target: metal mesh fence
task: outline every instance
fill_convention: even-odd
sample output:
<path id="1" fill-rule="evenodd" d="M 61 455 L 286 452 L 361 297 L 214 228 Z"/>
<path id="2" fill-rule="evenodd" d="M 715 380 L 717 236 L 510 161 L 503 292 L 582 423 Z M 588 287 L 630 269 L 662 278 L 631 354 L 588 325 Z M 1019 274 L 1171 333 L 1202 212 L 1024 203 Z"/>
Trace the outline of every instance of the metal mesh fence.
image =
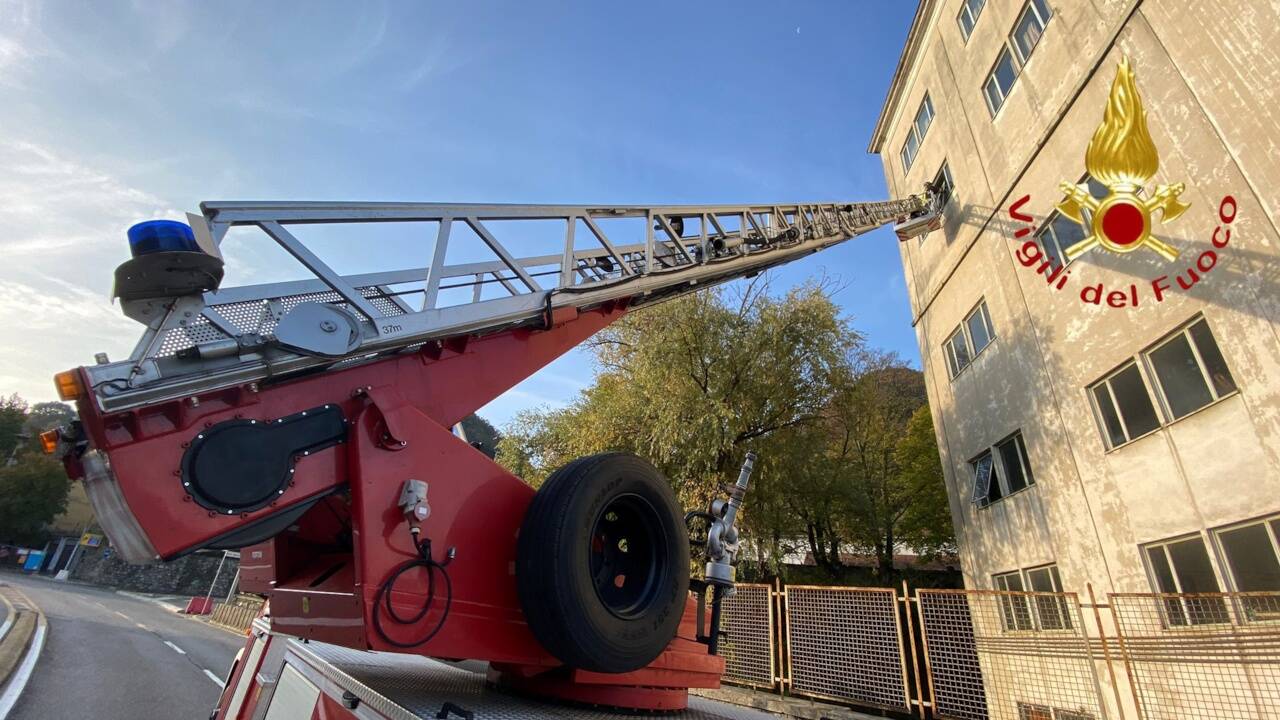
<path id="1" fill-rule="evenodd" d="M 722 629 L 727 632 L 719 648 L 726 662 L 725 678 L 743 684 L 773 689 L 776 683 L 774 615 L 772 605 L 771 587 L 767 585 L 738 584 L 735 594 L 725 599 L 722 605 Z"/>
<path id="2" fill-rule="evenodd" d="M 1280 717 L 1280 593 L 1215 593 L 1211 594 L 1113 594 L 1109 596 L 1116 623 L 1119 644 L 1140 716 L 1147 719 L 1184 718 L 1260 719 Z"/>
<path id="3" fill-rule="evenodd" d="M 926 672 L 935 716 L 965 720 L 1096 720 L 1105 717 L 1092 649 L 1085 634 L 1078 598 L 1074 593 L 1049 593 L 943 590 L 917 590 L 917 600 L 924 638 Z"/>
<path id="4" fill-rule="evenodd" d="M 910 710 L 902 633 L 898 615 L 896 591 L 888 588 L 860 588 L 789 586 L 785 594 L 789 684 L 792 692 L 853 703 L 900 710 Z"/>

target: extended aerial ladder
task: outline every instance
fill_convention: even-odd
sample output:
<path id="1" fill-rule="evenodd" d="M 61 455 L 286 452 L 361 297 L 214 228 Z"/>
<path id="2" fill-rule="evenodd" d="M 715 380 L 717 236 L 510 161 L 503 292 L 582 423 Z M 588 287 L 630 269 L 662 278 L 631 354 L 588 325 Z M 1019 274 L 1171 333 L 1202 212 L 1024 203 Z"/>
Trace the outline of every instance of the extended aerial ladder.
<path id="1" fill-rule="evenodd" d="M 931 192 L 889 202 L 657 207 L 482 205 L 395 203 L 206 203 L 183 224 L 145 223 L 130 231 L 135 257 L 116 270 L 116 293 L 126 314 L 147 327 L 131 356 L 58 374 L 59 392 L 78 403 L 79 423 L 60 430 L 59 445 L 70 475 L 83 480 L 100 522 L 121 555 L 135 564 L 170 560 L 202 548 L 242 548 L 242 585 L 269 594 L 272 630 L 349 647 L 490 661 L 494 681 L 536 694 L 627 708 L 683 708 L 688 687 L 715 686 L 723 667 L 699 600 L 688 599 L 687 542 L 666 481 L 641 459 L 614 455 L 582 459 L 557 472 L 538 492 L 450 433 L 449 428 L 565 352 L 638 307 L 778 266 L 893 222 L 903 240 L 939 226 L 938 195 Z M 357 231 L 368 223 L 399 223 L 422 240 L 423 263 L 388 271 L 342 276 L 301 239 L 316 226 Z M 236 226 L 259 230 L 306 268 L 311 279 L 222 289 L 224 240 Z M 728 522 L 715 536 L 733 548 L 732 518 L 745 490 L 746 474 L 732 499 L 701 515 Z M 725 555 L 697 588 L 732 585 Z"/>

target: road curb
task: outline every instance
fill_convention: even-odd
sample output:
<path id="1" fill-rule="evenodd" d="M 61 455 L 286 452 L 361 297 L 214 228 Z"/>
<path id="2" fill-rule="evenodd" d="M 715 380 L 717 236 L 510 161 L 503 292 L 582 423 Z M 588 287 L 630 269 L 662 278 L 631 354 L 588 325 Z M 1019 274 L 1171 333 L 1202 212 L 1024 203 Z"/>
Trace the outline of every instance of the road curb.
<path id="1" fill-rule="evenodd" d="M 12 626 L 16 612 L 14 607 L 4 593 L 0 593 L 0 602 L 3 602 L 7 609 L 4 622 L 0 626 L 0 643 L 2 643 L 5 637 Z"/>
<path id="2" fill-rule="evenodd" d="M 0 720 L 5 720 L 20 697 L 30 678 L 43 647 L 47 631 L 47 621 L 43 613 L 24 593 L 10 586 L 0 588 L 0 598 L 9 595 L 18 596 L 21 607 L 17 607 L 6 597 L 6 604 L 13 608 L 10 615 L 13 619 L 10 630 L 0 641 Z"/>

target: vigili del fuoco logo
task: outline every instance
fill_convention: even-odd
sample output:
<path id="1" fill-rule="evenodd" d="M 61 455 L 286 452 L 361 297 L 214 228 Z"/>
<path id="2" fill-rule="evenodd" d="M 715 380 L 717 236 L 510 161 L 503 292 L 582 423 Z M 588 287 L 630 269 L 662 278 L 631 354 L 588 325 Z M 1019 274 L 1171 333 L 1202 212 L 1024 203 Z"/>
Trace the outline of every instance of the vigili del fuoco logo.
<path id="1" fill-rule="evenodd" d="M 1160 166 L 1158 152 L 1148 130 L 1145 111 L 1130 61 L 1124 57 L 1118 66 L 1103 117 L 1086 150 L 1084 163 L 1090 178 L 1107 191 L 1102 198 L 1090 192 L 1090 183 L 1061 182 L 1065 198 L 1056 205 L 1062 215 L 1080 226 L 1084 238 L 1060 249 L 1066 259 L 1056 264 L 1035 239 L 1026 239 L 1014 253 L 1020 264 L 1044 276 L 1049 287 L 1065 291 L 1072 271 L 1064 264 L 1092 250 L 1124 255 L 1140 252 L 1153 252 L 1171 263 L 1183 261 L 1170 272 L 1149 281 L 1150 297 L 1159 303 L 1176 291 L 1190 291 L 1219 261 L 1218 251 L 1227 247 L 1238 208 L 1233 195 L 1224 196 L 1218 207 L 1218 224 L 1211 237 L 1212 248 L 1204 250 L 1189 263 L 1177 248 L 1154 236 L 1154 227 L 1174 222 L 1191 207 L 1180 199 L 1185 183 L 1159 184 L 1148 193 L 1148 183 Z M 1100 282 L 1082 287 L 1078 295 L 1083 302 L 1117 308 L 1140 306 L 1146 291 L 1134 282 L 1123 288 L 1107 288 Z M 1009 207 L 1010 218 L 1023 223 L 1034 223 L 1034 218 L 1020 210 L 1031 198 L 1026 194 Z M 1014 232 L 1019 240 L 1035 231 L 1030 225 Z"/>

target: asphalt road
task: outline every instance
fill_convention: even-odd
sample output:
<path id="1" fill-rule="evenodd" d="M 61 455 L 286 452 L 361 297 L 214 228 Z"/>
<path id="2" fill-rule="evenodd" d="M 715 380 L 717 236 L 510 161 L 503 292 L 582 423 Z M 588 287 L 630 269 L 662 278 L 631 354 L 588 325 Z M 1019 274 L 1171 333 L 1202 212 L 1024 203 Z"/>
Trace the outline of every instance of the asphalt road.
<path id="1" fill-rule="evenodd" d="M 46 720 L 51 718 L 108 720 L 207 718 L 221 693 L 221 682 L 244 638 L 175 613 L 155 603 L 120 595 L 106 589 L 68 584 L 4 573 L 0 580 L 21 589 L 46 615 L 48 627 L 45 645 L 29 683 L 7 720 Z"/>

